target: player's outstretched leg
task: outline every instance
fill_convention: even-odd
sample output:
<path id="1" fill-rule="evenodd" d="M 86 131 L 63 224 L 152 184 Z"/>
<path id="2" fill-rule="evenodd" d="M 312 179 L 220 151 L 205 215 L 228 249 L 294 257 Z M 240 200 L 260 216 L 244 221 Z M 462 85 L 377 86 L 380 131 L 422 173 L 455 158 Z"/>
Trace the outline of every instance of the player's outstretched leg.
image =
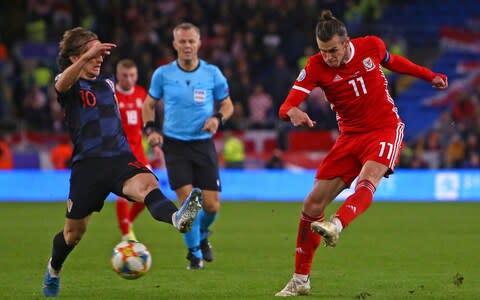
<path id="1" fill-rule="evenodd" d="M 324 239 L 326 246 L 335 247 L 339 238 L 339 234 L 343 228 L 342 224 L 338 218 L 333 217 L 326 221 L 312 222 L 311 227 L 312 231 L 319 233 Z"/>
<path id="2" fill-rule="evenodd" d="M 309 277 L 305 280 L 301 278 L 294 275 L 283 289 L 279 292 L 275 294 L 275 296 L 280 297 L 299 296 L 303 295 L 307 295 L 310 291 L 310 282 Z"/>
<path id="3" fill-rule="evenodd" d="M 60 287 L 60 278 L 58 272 L 54 272 L 50 264 L 51 260 L 51 258 L 48 263 L 46 272 L 45 272 L 42 290 L 45 297 L 57 297 L 59 293 Z"/>
<path id="4" fill-rule="evenodd" d="M 180 232 L 184 233 L 190 230 L 193 222 L 195 219 L 198 213 L 202 207 L 202 194 L 201 190 L 197 188 L 193 188 L 191 192 L 182 205 L 172 216 L 172 220 L 174 227 L 178 229 Z"/>

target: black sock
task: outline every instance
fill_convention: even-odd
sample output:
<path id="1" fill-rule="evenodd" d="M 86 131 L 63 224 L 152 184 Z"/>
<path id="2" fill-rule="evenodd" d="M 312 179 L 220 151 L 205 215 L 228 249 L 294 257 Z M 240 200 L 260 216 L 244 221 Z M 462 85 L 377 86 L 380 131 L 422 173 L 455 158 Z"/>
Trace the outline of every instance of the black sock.
<path id="1" fill-rule="evenodd" d="M 159 189 L 154 189 L 145 197 L 144 202 L 153 217 L 157 220 L 167 223 L 172 224 L 172 214 L 176 212 L 177 208 L 174 203 L 167 198 Z"/>
<path id="2" fill-rule="evenodd" d="M 54 237 L 53 242 L 52 255 L 51 264 L 52 268 L 56 271 L 60 271 L 64 262 L 71 251 L 74 249 L 75 245 L 67 245 L 65 240 L 64 237 L 63 230 L 62 230 Z"/>

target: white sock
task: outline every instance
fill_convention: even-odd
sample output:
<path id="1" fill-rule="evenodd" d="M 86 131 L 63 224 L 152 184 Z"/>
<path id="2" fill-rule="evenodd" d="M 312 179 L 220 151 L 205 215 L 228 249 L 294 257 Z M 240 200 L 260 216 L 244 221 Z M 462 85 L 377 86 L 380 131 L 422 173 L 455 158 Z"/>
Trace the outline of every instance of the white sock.
<path id="1" fill-rule="evenodd" d="M 294 278 L 299 279 L 304 282 L 306 282 L 308 280 L 309 276 L 309 275 L 298 274 L 294 273 L 293 276 Z"/>
<path id="2" fill-rule="evenodd" d="M 335 216 L 332 220 L 332 222 L 336 225 L 338 232 L 341 232 L 343 230 L 343 226 L 340 220 L 336 217 Z"/>
<path id="3" fill-rule="evenodd" d="M 51 265 L 51 258 L 48 263 L 48 271 L 51 277 L 58 277 L 59 275 L 59 271 L 54 270 L 54 269 Z"/>

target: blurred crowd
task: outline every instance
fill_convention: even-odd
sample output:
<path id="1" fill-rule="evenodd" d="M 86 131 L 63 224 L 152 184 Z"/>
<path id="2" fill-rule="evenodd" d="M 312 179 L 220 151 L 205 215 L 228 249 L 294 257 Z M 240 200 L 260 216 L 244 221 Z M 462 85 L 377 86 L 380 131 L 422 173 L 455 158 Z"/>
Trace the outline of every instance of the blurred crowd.
<path id="1" fill-rule="evenodd" d="M 471 93 L 462 93 L 453 99 L 451 107 L 441 113 L 440 117 L 435 121 L 430 131 L 425 134 L 419 135 L 416 139 L 405 145 L 402 154 L 399 167 L 408 168 L 424 168 L 428 169 L 449 168 L 480 168 L 480 87 L 477 87 L 475 91 Z"/>
<path id="2" fill-rule="evenodd" d="M 375 0 L 302 0 L 298 1 L 278 0 L 190 0 L 87 0 L 28 0 L 15 5 L 15 13 L 5 14 L 6 22 L 20 19 L 26 21 L 16 31 L 18 36 L 3 39 L 0 32 L 0 120 L 10 119 L 19 120 L 23 129 L 56 133 L 64 132 L 62 120 L 63 115 L 51 83 L 58 72 L 54 55 L 48 55 L 43 58 L 28 58 L 29 53 L 44 45 L 41 51 L 49 52 L 49 45 L 55 49 L 65 30 L 77 26 L 85 27 L 97 33 L 102 41 L 114 42 L 118 46 L 104 65 L 104 73 L 113 74 L 114 66 L 119 59 L 128 57 L 136 61 L 139 68 L 139 84 L 148 88 L 151 75 L 154 69 L 175 59 L 175 53 L 171 45 L 173 27 L 181 22 L 188 21 L 198 25 L 201 31 L 202 46 L 200 53 L 201 58 L 220 67 L 229 81 L 231 97 L 235 106 L 235 113 L 224 129 L 237 130 L 269 129 L 278 131 L 280 149 L 285 150 L 285 133 L 292 128 L 278 121 L 277 112 L 299 71 L 306 64 L 306 58 L 316 52 L 314 29 L 321 9 L 331 9 L 336 16 L 344 20 L 352 36 L 364 34 L 364 28 L 380 16 L 382 7 L 387 1 Z M 452 111 L 446 111 L 428 135 L 406 145 L 401 164 L 406 167 L 461 167 L 478 162 L 479 114 L 478 93 L 457 101 Z M 332 111 L 321 90 L 314 90 L 305 102 L 303 107 L 317 122 L 317 129 L 333 130 L 337 128 L 335 115 Z"/>
<path id="3" fill-rule="evenodd" d="M 276 123 L 276 111 L 288 92 L 299 70 L 304 66 L 307 56 L 314 53 L 314 29 L 320 9 L 330 8 L 342 18 L 346 7 L 336 1 L 324 0 L 287 1 L 279 0 L 264 1 L 256 0 L 234 1 L 207 0 L 199 1 L 168 0 L 148 1 L 80 1 L 58 0 L 30 0 L 26 3 L 24 36 L 13 42 L 2 64 L 2 76 L 7 84 L 2 84 L 0 113 L 4 115 L 14 115 L 25 123 L 28 129 L 62 131 L 61 112 L 52 89 L 52 81 L 57 72 L 55 57 L 31 59 L 22 56 L 30 51 L 24 47 L 36 48 L 40 44 L 57 44 L 65 30 L 77 26 L 83 26 L 97 33 L 101 40 L 116 43 L 117 47 L 105 65 L 103 72 L 113 74 L 114 65 L 119 59 L 127 57 L 134 59 L 139 67 L 139 84 L 147 88 L 154 69 L 175 59 L 175 53 L 172 47 L 172 28 L 180 22 L 188 21 L 200 26 L 202 43 L 200 57 L 220 67 L 228 79 L 232 98 L 235 102 L 235 114 L 228 126 L 232 129 L 273 129 Z M 322 110 L 322 104 L 314 99 L 308 102 L 313 111 Z"/>

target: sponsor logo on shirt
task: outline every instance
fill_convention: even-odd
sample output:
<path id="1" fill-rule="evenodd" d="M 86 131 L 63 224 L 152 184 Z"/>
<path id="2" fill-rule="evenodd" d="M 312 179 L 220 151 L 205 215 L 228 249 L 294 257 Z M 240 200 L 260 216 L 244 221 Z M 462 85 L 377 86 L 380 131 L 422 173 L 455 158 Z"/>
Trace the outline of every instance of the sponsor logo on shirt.
<path id="1" fill-rule="evenodd" d="M 299 74 L 296 80 L 299 81 L 301 81 L 305 79 L 306 75 L 306 70 L 304 69 L 302 69 Z"/>
<path id="2" fill-rule="evenodd" d="M 375 67 L 375 65 L 373 61 L 370 57 L 368 57 L 363 60 L 363 64 L 366 70 L 366 71 L 370 71 L 374 69 Z"/>
<path id="3" fill-rule="evenodd" d="M 333 81 L 334 82 L 339 81 L 343 79 L 338 73 L 334 78 Z"/>

